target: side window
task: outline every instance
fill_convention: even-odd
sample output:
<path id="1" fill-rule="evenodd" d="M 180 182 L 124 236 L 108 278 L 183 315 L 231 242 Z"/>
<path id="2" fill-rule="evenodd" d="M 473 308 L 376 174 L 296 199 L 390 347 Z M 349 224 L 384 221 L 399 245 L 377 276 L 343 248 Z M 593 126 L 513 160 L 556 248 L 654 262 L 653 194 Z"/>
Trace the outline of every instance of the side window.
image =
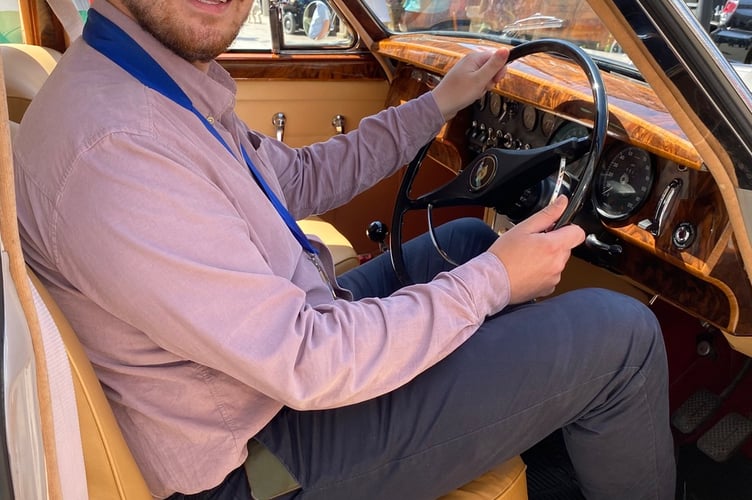
<path id="1" fill-rule="evenodd" d="M 0 43 L 23 43 L 23 33 L 21 20 L 20 16 L 18 0 L 0 0 Z"/>
<path id="2" fill-rule="evenodd" d="M 350 29 L 340 18 L 326 0 L 254 0 L 250 13 L 230 49 L 234 51 L 272 51 L 272 33 L 276 31 L 280 34 L 279 48 L 284 49 L 315 49 L 348 48 L 354 45 L 354 38 Z M 274 22 L 278 25 L 278 30 L 271 29 Z"/>
<path id="3" fill-rule="evenodd" d="M 234 51 L 270 51 L 272 46 L 271 41 L 270 16 L 270 0 L 254 0 L 249 15 L 231 46 L 229 50 Z"/>

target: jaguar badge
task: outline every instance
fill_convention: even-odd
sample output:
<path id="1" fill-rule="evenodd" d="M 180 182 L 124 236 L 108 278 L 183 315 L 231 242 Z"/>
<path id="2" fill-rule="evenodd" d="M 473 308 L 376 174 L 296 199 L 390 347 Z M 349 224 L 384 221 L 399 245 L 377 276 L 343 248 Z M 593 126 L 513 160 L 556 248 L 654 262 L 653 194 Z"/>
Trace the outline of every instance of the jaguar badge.
<path id="1" fill-rule="evenodd" d="M 489 155 L 484 158 L 477 164 L 473 168 L 470 174 L 469 181 L 469 186 L 471 191 L 476 192 L 483 189 L 494 179 L 497 168 L 497 162 L 495 157 Z"/>

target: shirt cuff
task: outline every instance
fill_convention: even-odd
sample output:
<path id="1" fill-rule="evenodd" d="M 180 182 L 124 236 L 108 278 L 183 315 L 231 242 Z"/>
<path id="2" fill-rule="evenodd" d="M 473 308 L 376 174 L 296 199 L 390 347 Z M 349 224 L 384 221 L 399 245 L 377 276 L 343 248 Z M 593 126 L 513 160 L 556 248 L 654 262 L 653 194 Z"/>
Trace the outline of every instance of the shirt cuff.
<path id="1" fill-rule="evenodd" d="M 503 263 L 493 253 L 485 252 L 449 272 L 454 275 L 462 281 L 468 289 L 472 300 L 481 319 L 494 314 L 500 311 L 510 303 L 511 288 L 508 273 Z"/>

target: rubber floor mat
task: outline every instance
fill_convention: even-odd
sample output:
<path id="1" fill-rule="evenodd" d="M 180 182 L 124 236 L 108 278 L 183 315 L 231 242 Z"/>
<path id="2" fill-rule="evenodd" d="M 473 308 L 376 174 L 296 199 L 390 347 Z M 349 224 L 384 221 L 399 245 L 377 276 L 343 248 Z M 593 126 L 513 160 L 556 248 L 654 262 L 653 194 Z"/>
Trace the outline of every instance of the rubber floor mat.
<path id="1" fill-rule="evenodd" d="M 560 431 L 551 435 L 521 455 L 527 467 L 528 500 L 584 500 L 577 483 L 573 468 L 566 451 L 562 435 Z"/>
<path id="2" fill-rule="evenodd" d="M 708 457 L 693 444 L 689 444 L 680 447 L 677 460 L 678 475 L 677 500 L 752 500 L 752 460 L 740 454 L 735 456 L 723 463 L 716 462 Z"/>

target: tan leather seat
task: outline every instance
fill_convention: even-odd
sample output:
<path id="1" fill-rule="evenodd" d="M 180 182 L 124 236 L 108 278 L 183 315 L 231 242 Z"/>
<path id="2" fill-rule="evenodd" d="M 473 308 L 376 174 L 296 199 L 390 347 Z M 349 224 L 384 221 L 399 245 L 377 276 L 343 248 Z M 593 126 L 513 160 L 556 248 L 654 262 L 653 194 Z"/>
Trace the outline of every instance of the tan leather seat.
<path id="1" fill-rule="evenodd" d="M 136 500 L 152 498 L 141 473 L 125 441 L 101 386 L 85 353 L 70 325 L 50 295 L 30 269 L 31 281 L 49 310 L 64 342 L 70 363 L 73 378 L 89 495 L 91 499 Z M 18 121 L 59 57 L 57 52 L 37 47 L 5 45 L 0 47 L 4 63 L 6 84 L 8 88 L 8 100 L 14 99 L 15 112 L 10 120 Z M 525 465 L 518 456 L 443 497 L 441 500 L 527 500 Z M 301 222 L 305 233 L 323 234 L 322 241 L 329 243 L 339 262 L 336 268 L 338 273 L 357 265 L 357 256 L 346 238 L 332 226 L 319 218 Z M 16 125 L 11 122 L 11 135 L 15 133 Z"/>
<path id="2" fill-rule="evenodd" d="M 12 141 L 19 128 L 19 124 L 13 121 L 9 121 L 10 129 L 10 133 L 11 141 Z"/>
<path id="3" fill-rule="evenodd" d="M 337 275 L 341 274 L 359 265 L 358 257 L 352 245 L 343 234 L 338 231 L 333 225 L 316 216 L 311 216 L 298 222 L 302 230 L 306 234 L 312 234 L 317 236 L 320 240 L 326 244 L 330 251 L 335 265 L 335 271 Z"/>
<path id="4" fill-rule="evenodd" d="M 441 497 L 440 500 L 527 500 L 526 467 L 520 456 L 516 456 L 472 481 L 448 494 Z"/>

